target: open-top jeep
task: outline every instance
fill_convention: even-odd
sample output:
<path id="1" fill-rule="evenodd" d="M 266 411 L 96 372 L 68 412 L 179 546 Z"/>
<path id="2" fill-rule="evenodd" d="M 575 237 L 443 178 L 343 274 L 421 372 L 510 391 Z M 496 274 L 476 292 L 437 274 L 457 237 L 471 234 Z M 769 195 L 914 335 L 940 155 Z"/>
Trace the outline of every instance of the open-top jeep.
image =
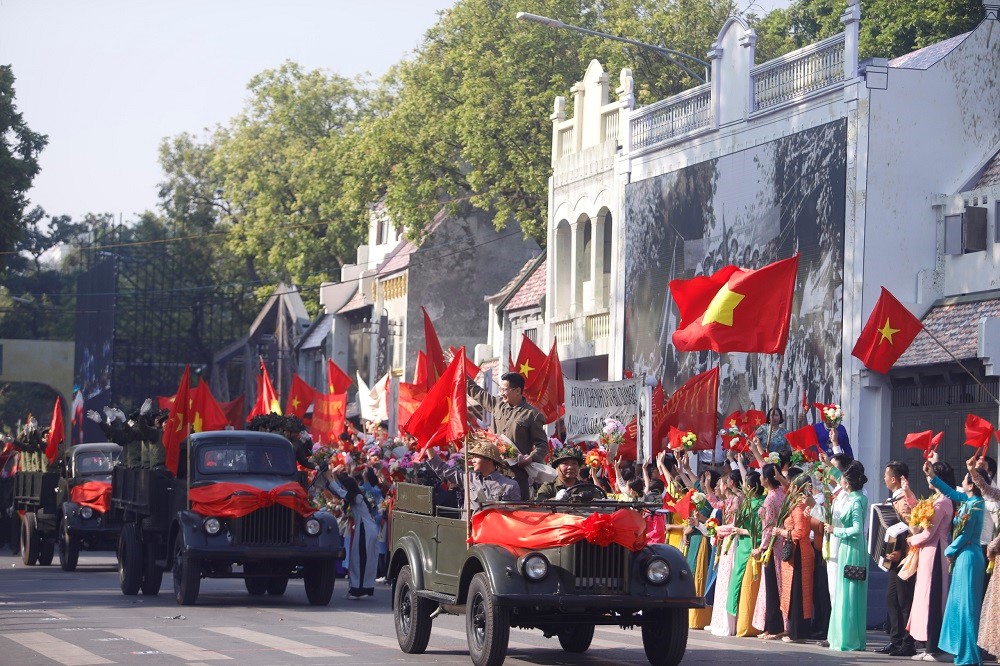
<path id="1" fill-rule="evenodd" d="M 644 650 L 650 663 L 657 665 L 679 664 L 686 650 L 689 608 L 704 608 L 704 598 L 696 595 L 692 571 L 679 550 L 664 544 L 645 544 L 643 512 L 661 508 L 655 504 L 627 503 L 608 500 L 596 486 L 584 484 L 565 501 L 497 502 L 484 504 L 484 512 L 475 516 L 472 544 L 467 541 L 467 522 L 456 509 L 434 506 L 432 487 L 400 483 L 391 525 L 393 544 L 389 575 L 393 582 L 393 605 L 397 640 L 404 653 L 422 653 L 427 647 L 434 617 L 441 613 L 465 614 L 469 653 L 476 666 L 496 666 L 506 658 L 510 627 L 542 630 L 546 637 L 556 636 L 565 651 L 580 653 L 589 649 L 597 625 L 641 628 Z M 639 538 L 625 544 L 610 541 L 620 519 L 638 530 Z M 558 533 L 554 547 L 523 547 L 518 543 L 542 543 Z"/>
<path id="2" fill-rule="evenodd" d="M 176 602 L 185 606 L 196 603 L 202 578 L 243 578 L 250 595 L 284 595 L 289 578 L 302 578 L 310 605 L 328 605 L 333 593 L 337 561 L 344 558 L 344 545 L 335 518 L 327 513 L 313 513 L 299 475 L 292 443 L 279 435 L 260 432 L 220 431 L 193 434 L 182 443 L 176 477 L 164 470 L 121 467 L 114 469 L 112 503 L 124 520 L 118 551 L 120 586 L 125 595 L 158 593 L 164 571 L 172 571 Z"/>
<path id="3" fill-rule="evenodd" d="M 113 550 L 121 527 L 109 514 L 110 472 L 122 453 L 120 447 L 112 443 L 90 443 L 67 447 L 59 462 L 58 471 L 21 471 L 14 475 L 14 509 L 25 512 L 20 527 L 20 544 L 22 560 L 26 565 L 40 564 L 44 566 L 51 564 L 57 544 L 62 568 L 69 572 L 76 568 L 80 550 Z"/>

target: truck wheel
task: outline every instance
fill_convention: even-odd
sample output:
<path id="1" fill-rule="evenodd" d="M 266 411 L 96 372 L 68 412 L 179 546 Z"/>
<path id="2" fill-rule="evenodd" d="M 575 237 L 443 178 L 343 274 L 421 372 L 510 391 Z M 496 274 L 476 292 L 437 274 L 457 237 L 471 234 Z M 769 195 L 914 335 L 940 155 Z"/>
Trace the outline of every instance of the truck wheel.
<path id="1" fill-rule="evenodd" d="M 267 579 L 259 576 L 265 572 L 263 567 L 259 564 L 246 563 L 243 567 L 244 574 L 248 576 L 244 578 L 244 584 L 249 594 L 253 596 L 260 596 L 265 594 L 267 590 Z M 251 575 L 256 577 L 249 577 Z"/>
<path id="2" fill-rule="evenodd" d="M 119 569 L 119 580 L 122 593 L 127 596 L 133 596 L 138 594 L 142 576 L 142 547 L 135 524 L 126 524 L 120 534 L 118 545 L 117 554 Z"/>
<path id="3" fill-rule="evenodd" d="M 37 519 L 34 512 L 26 512 L 21 523 L 20 534 L 19 539 L 22 558 L 23 563 L 28 566 L 32 566 L 36 564 L 38 560 L 40 552 L 40 542 L 37 527 Z"/>
<path id="4" fill-rule="evenodd" d="M 307 563 L 304 569 L 304 582 L 306 594 L 310 604 L 316 606 L 325 606 L 329 604 L 333 594 L 336 576 L 336 562 L 332 560 L 324 560 Z"/>
<path id="5" fill-rule="evenodd" d="M 571 653 L 583 653 L 588 650 L 594 637 L 595 625 L 591 624 L 577 624 L 560 629 L 557 635 L 560 644 L 564 651 Z"/>
<path id="6" fill-rule="evenodd" d="M 54 557 L 56 544 L 54 539 L 40 539 L 40 544 L 38 564 L 42 566 L 49 566 L 52 564 Z"/>
<path id="7" fill-rule="evenodd" d="M 173 580 L 176 602 L 180 605 L 195 605 L 199 593 L 201 573 L 200 563 L 196 559 L 185 553 L 183 536 L 179 533 L 175 539 L 173 566 Z"/>
<path id="8" fill-rule="evenodd" d="M 422 654 L 426 649 L 431 633 L 433 620 L 430 616 L 435 606 L 434 602 L 418 596 L 413 586 L 410 566 L 406 565 L 398 572 L 393 592 L 394 623 L 398 642 L 401 650 L 408 654 Z"/>
<path id="9" fill-rule="evenodd" d="M 57 530 L 59 542 L 59 555 L 60 565 L 63 571 L 72 572 L 77 568 L 80 551 L 80 546 L 79 541 L 68 533 L 68 528 L 64 517 L 60 521 L 58 530 Z"/>
<path id="10" fill-rule="evenodd" d="M 654 666 L 675 666 L 680 663 L 685 653 L 688 634 L 688 609 L 669 609 L 657 611 L 643 611 L 643 615 L 648 619 L 642 624 L 641 632 L 644 650 L 648 661 Z"/>
<path id="11" fill-rule="evenodd" d="M 140 585 L 141 592 L 146 596 L 155 596 L 158 594 L 162 584 L 163 570 L 156 564 L 155 555 L 155 550 L 152 544 L 142 544 L 142 575 Z"/>
<path id="12" fill-rule="evenodd" d="M 289 579 L 287 575 L 282 576 L 276 576 L 266 580 L 266 590 L 268 595 L 275 596 L 281 596 L 285 594 Z"/>
<path id="13" fill-rule="evenodd" d="M 486 573 L 480 572 L 473 577 L 468 591 L 467 600 L 466 622 L 467 638 L 471 659 L 475 666 L 500 666 L 505 659 L 509 640 L 509 611 L 494 599 Z"/>

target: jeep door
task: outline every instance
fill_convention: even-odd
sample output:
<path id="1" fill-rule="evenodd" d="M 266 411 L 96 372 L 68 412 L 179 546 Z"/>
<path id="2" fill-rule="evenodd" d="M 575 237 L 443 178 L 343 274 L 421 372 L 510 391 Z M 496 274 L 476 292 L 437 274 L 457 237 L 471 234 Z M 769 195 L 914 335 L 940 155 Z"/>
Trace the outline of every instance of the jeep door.
<path id="1" fill-rule="evenodd" d="M 433 574 L 435 582 L 435 588 L 442 592 L 457 594 L 461 569 L 466 559 L 467 547 L 466 521 L 463 519 L 443 518 L 439 516 L 436 521 L 434 569 Z"/>

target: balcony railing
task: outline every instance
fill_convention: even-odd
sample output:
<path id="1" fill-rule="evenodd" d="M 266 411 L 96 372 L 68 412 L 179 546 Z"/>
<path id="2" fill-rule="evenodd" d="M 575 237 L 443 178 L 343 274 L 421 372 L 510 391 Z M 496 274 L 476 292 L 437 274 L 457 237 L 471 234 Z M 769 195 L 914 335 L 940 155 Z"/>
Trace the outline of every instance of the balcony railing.
<path id="1" fill-rule="evenodd" d="M 800 98 L 814 92 L 843 81 L 845 77 L 845 33 L 840 33 L 827 39 L 751 69 L 751 79 L 753 94 L 752 111 L 760 111 Z"/>
<path id="2" fill-rule="evenodd" d="M 608 339 L 610 331 L 610 313 L 601 313 L 599 314 L 589 315 L 586 319 L 586 335 L 588 341 L 592 341 Z"/>
<path id="3" fill-rule="evenodd" d="M 704 84 L 683 93 L 640 109 L 631 116 L 632 150 L 639 150 L 681 136 L 698 129 L 710 126 L 712 121 L 711 92 L 711 84 Z"/>
<path id="4" fill-rule="evenodd" d="M 554 322 L 552 326 L 552 333 L 555 339 L 561 344 L 570 344 L 573 340 L 573 320 L 566 320 L 564 321 Z"/>
<path id="5" fill-rule="evenodd" d="M 617 104 L 611 108 L 602 112 L 601 119 L 601 142 L 614 141 L 618 145 L 619 131 L 619 123 L 620 109 Z"/>

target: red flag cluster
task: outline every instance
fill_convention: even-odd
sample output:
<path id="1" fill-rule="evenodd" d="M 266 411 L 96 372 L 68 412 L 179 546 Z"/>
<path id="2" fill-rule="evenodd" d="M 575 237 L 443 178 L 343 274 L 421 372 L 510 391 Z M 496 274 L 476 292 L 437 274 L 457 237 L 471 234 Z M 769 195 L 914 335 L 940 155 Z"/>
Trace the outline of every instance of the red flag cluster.
<path id="1" fill-rule="evenodd" d="M 965 428 L 965 434 L 966 438 L 965 445 L 973 447 L 979 450 L 987 447 L 991 438 L 993 437 L 996 431 L 993 425 L 985 419 L 973 414 L 968 414 L 966 419 Z"/>
<path id="2" fill-rule="evenodd" d="M 937 449 L 943 437 L 944 432 L 939 432 L 935 435 L 932 430 L 928 430 L 920 432 L 907 434 L 904 441 L 904 447 L 922 450 L 924 459 L 928 458 L 931 452 Z"/>
<path id="3" fill-rule="evenodd" d="M 738 411 L 733 412 L 723 420 L 723 448 L 733 450 L 737 452 L 743 452 L 749 450 L 749 442 L 753 438 L 758 427 L 766 423 L 766 418 L 764 412 L 757 410 L 747 410 L 746 412 Z"/>
<path id="4" fill-rule="evenodd" d="M 438 447 L 463 439 L 468 431 L 465 366 L 466 362 L 465 350 L 463 346 L 431 388 L 422 402 L 403 425 L 403 429 L 416 438 L 421 452 L 433 447 Z"/>

